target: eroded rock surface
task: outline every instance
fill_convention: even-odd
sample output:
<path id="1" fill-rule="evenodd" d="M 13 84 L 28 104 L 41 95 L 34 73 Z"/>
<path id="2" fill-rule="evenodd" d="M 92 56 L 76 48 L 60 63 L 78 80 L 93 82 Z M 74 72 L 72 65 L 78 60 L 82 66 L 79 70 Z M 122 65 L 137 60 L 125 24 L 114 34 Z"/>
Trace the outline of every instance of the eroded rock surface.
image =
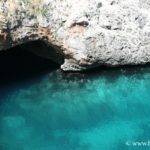
<path id="1" fill-rule="evenodd" d="M 31 41 L 40 40 L 44 42 L 49 46 L 54 47 L 57 58 L 56 60 L 63 59 L 63 61 L 60 61 L 62 69 L 66 71 L 78 71 L 96 67 L 102 65 L 110 66 L 127 65 L 145 64 L 150 62 L 150 0 L 79 0 L 27 0 L 0 0 L 0 30 L 1 34 L 0 39 L 0 49 L 2 50 L 7 49 L 16 45 Z M 55 55 L 47 54 L 47 58 L 50 58 Z"/>

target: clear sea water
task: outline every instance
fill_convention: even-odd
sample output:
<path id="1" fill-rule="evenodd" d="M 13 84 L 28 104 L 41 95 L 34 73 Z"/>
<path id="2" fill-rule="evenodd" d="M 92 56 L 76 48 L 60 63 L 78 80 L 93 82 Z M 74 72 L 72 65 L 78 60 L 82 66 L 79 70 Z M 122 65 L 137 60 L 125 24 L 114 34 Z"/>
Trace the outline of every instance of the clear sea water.
<path id="1" fill-rule="evenodd" d="M 41 74 L 34 75 L 29 78 L 17 79 L 6 82 L 8 80 L 3 76 L 5 82 L 1 82 L 0 89 L 0 150 L 119 150 L 150 149 L 150 146 L 128 146 L 127 142 L 142 141 L 146 141 L 150 140 L 150 67 L 130 67 L 128 68 L 123 68 L 100 70 L 98 72 L 85 74 L 70 74 L 72 73 L 64 74 L 58 69 L 52 71 L 47 70 Z M 14 75 L 13 72 L 8 72 Z M 9 79 L 11 75 L 9 74 Z"/>

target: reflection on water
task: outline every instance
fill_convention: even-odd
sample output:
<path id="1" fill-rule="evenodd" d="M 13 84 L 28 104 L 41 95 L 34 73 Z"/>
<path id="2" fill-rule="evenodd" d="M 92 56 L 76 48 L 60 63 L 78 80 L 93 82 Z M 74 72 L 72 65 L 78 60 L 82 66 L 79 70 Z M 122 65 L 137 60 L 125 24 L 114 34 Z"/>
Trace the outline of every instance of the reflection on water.
<path id="1" fill-rule="evenodd" d="M 150 112 L 150 67 L 145 68 L 129 68 L 99 71 L 99 72 L 92 74 L 65 74 L 58 70 L 50 72 L 29 81 L 28 80 L 16 83 L 16 84 L 0 87 L 0 99 L 0 149 L 3 150 L 127 150 L 134 149 L 134 147 L 130 147 L 125 144 L 126 141 L 150 140 L 150 120 L 149 116 Z"/>

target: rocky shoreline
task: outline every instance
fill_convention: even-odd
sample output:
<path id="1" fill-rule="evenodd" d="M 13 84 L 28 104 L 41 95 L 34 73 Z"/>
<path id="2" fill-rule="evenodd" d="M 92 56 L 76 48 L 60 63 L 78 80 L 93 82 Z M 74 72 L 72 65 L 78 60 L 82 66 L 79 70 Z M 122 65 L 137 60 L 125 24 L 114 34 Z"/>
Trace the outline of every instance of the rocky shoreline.
<path id="1" fill-rule="evenodd" d="M 124 0 L 126 1 L 118 0 L 80 0 L 80 2 L 76 0 L 33 0 L 32 2 L 28 0 L 0 0 L 0 50 L 5 50 L 15 46 L 34 41 L 41 41 L 44 43 L 42 47 L 33 46 L 28 47 L 33 53 L 52 60 L 60 64 L 63 71 L 80 71 L 85 70 L 99 66 L 114 66 L 131 65 L 146 64 L 150 62 L 150 2 L 147 0 Z M 53 47 L 53 51 L 48 47 Z"/>

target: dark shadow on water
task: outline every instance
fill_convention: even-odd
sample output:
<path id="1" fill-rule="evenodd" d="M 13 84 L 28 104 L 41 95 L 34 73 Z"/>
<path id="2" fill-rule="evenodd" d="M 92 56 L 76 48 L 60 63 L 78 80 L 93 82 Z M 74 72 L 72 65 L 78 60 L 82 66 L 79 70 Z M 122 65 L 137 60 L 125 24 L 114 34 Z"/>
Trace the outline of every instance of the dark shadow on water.
<path id="1" fill-rule="evenodd" d="M 2 85 L 6 85 L 12 83 L 20 81 L 28 80 L 29 79 L 40 75 L 41 74 L 48 72 L 50 72 L 60 67 L 59 66 L 59 65 L 47 59 L 42 58 L 24 49 L 19 46 L 16 47 L 9 50 L 3 51 L 0 52 L 0 86 Z"/>
<path id="2" fill-rule="evenodd" d="M 97 77 L 103 77 L 109 82 L 115 82 L 119 77 L 123 75 L 130 78 L 130 77 L 137 76 L 135 77 L 139 79 L 143 78 L 143 74 L 148 73 L 150 72 L 150 64 L 145 64 L 147 65 L 134 65 L 136 66 L 128 65 L 115 67 L 111 67 L 103 66 L 88 70 L 80 72 L 63 72 L 61 71 L 62 74 L 64 79 L 69 80 L 74 80 L 87 79 L 91 79 Z"/>

